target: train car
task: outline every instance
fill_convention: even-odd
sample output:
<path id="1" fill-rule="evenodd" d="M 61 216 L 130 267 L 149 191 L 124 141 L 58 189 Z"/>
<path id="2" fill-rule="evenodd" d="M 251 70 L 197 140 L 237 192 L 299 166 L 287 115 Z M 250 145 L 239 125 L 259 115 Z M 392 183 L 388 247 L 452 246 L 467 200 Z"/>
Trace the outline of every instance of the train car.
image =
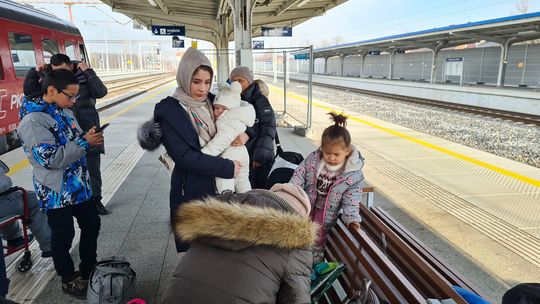
<path id="1" fill-rule="evenodd" d="M 87 55 L 82 36 L 76 26 L 64 20 L 36 9 L 32 7 L 5 0 L 0 0 L 0 155 L 18 146 L 18 142 L 15 130 L 19 123 L 18 111 L 22 101 L 23 93 L 22 89 L 24 78 L 29 69 L 44 63 L 48 63 L 52 54 L 61 53 L 67 54 L 72 59 L 85 61 Z"/>

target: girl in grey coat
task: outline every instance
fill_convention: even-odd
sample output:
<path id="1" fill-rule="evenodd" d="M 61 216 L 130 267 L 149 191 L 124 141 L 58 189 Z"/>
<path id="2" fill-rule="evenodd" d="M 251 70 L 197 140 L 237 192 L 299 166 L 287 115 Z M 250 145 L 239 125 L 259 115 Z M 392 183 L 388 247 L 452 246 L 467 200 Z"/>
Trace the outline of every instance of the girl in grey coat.
<path id="1" fill-rule="evenodd" d="M 260 303 L 303 304 L 311 303 L 309 277 L 313 260 L 310 248 L 315 239 L 317 227 L 307 217 L 310 211 L 310 203 L 306 194 L 301 188 L 291 184 L 277 184 L 270 190 L 252 190 L 242 194 L 226 194 L 186 203 L 178 211 L 174 228 L 181 238 L 191 242 L 190 248 L 183 257 L 176 269 L 162 298 L 164 304 L 177 303 L 188 304 L 203 303 L 208 304 L 217 303 L 221 304 Z"/>

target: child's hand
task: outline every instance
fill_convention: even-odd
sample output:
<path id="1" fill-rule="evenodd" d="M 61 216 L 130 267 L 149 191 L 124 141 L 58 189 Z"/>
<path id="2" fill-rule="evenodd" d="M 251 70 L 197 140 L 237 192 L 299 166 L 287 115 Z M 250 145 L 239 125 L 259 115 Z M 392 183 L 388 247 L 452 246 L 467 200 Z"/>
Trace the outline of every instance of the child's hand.
<path id="1" fill-rule="evenodd" d="M 352 222 L 348 224 L 347 223 L 347 228 L 354 230 L 360 230 L 360 223 L 356 222 Z"/>
<path id="2" fill-rule="evenodd" d="M 96 133 L 96 127 L 94 126 L 84 135 L 84 139 L 88 142 L 91 147 L 94 147 L 103 144 L 103 132 Z"/>
<path id="3" fill-rule="evenodd" d="M 233 161 L 235 166 L 234 171 L 234 177 L 237 177 L 240 172 L 240 170 L 242 166 L 240 162 L 236 160 Z"/>

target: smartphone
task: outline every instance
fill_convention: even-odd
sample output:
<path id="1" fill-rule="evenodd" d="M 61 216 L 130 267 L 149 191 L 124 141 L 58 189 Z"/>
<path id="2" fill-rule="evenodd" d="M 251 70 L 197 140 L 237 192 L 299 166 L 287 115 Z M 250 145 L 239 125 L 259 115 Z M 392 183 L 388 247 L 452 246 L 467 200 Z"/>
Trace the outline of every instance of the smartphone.
<path id="1" fill-rule="evenodd" d="M 96 129 L 96 133 L 102 132 L 103 130 L 107 128 L 107 127 L 111 124 L 107 123 L 101 126 L 101 127 Z"/>

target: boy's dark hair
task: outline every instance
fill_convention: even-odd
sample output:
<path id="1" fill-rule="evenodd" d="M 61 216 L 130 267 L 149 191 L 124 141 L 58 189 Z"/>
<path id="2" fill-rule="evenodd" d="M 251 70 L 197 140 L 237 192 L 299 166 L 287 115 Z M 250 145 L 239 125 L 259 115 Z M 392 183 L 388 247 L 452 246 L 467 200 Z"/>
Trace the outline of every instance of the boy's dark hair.
<path id="1" fill-rule="evenodd" d="M 58 66 L 64 64 L 71 64 L 71 60 L 68 55 L 62 54 L 54 54 L 50 59 L 50 64 L 56 66 Z"/>
<path id="2" fill-rule="evenodd" d="M 346 128 L 347 120 L 348 117 L 342 114 L 339 114 L 332 112 L 327 114 L 331 115 L 330 119 L 334 122 L 334 125 L 328 127 L 323 131 L 321 143 L 322 146 L 338 142 L 342 142 L 346 147 L 350 147 L 351 143 L 351 137 L 349 132 Z"/>
<path id="3" fill-rule="evenodd" d="M 62 69 L 53 70 L 49 72 L 43 81 L 42 86 L 43 90 L 43 94 L 47 94 L 47 87 L 52 86 L 60 91 L 65 90 L 68 85 L 73 84 L 78 84 L 78 80 L 74 74 L 74 73 L 68 70 Z"/>

